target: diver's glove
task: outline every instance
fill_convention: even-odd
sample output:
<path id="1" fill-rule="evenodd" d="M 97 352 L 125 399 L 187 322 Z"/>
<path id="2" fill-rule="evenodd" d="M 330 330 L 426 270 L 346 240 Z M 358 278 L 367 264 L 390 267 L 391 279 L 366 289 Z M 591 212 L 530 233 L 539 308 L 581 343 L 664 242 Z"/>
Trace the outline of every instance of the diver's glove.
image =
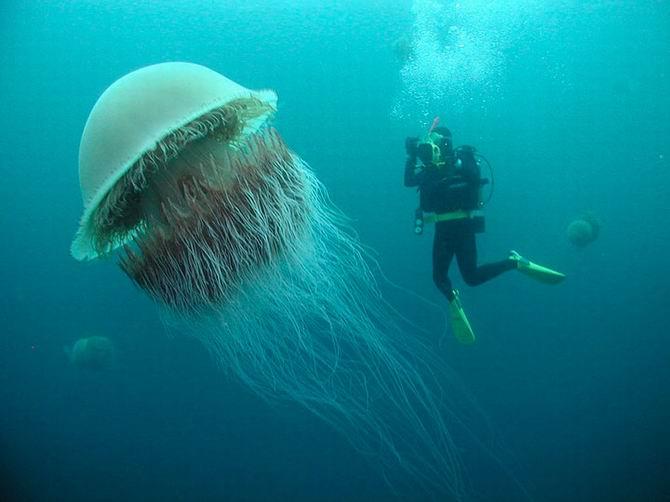
<path id="1" fill-rule="evenodd" d="M 417 158 L 418 150 L 417 146 L 420 138 L 414 137 L 407 137 L 405 141 L 405 147 L 408 157 L 415 160 Z"/>

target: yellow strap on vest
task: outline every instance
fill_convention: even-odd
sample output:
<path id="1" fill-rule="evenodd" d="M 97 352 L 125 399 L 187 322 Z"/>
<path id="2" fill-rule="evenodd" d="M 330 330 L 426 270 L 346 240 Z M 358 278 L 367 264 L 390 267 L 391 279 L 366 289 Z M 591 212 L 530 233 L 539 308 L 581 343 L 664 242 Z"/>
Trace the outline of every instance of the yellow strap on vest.
<path id="1" fill-rule="evenodd" d="M 425 224 L 434 223 L 445 221 L 470 218 L 476 216 L 476 211 L 457 210 L 452 212 L 432 214 L 426 215 L 422 218 Z"/>

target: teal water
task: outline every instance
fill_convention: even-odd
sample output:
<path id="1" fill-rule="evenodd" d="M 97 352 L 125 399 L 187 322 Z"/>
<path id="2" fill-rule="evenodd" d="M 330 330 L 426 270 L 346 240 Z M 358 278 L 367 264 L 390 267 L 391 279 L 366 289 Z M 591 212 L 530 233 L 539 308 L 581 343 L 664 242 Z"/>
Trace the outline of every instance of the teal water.
<path id="1" fill-rule="evenodd" d="M 78 146 L 83 125 L 98 96 L 115 79 L 146 64 L 179 60 L 203 64 L 250 88 L 272 88 L 279 94 L 278 128 L 288 144 L 310 164 L 392 282 L 443 305 L 430 279 L 431 230 L 419 238 L 411 233 L 416 194 L 402 186 L 405 136 L 423 134 L 435 115 L 453 131 L 456 144 L 474 144 L 493 164 L 497 188 L 487 210 L 487 232 L 479 237 L 481 260 L 500 259 L 511 248 L 569 274 L 564 284 L 551 289 L 512 273 L 472 290 L 463 284 L 454 268 L 451 273 L 479 338 L 476 346 L 462 347 L 445 334 L 443 317 L 399 303 L 400 312 L 432 327 L 435 350 L 457 373 L 490 422 L 504 467 L 533 500 L 666 500 L 670 495 L 667 477 L 670 357 L 665 318 L 669 288 L 670 227 L 666 207 L 670 185 L 670 4 L 662 1 L 442 1 L 242 2 L 6 1 L 0 5 L 0 127 L 2 142 L 2 282 L 0 364 L 0 500 L 385 500 L 394 496 L 369 458 L 355 451 L 341 436 L 296 406 L 269 406 L 214 367 L 204 350 L 192 340 L 167 336 L 154 305 L 130 284 L 112 261 L 81 265 L 68 255 L 81 210 L 77 171 Z M 93 334 L 110 337 L 118 348 L 118 364 L 109 372 L 84 373 L 71 366 L 62 348 Z M 476 459 L 470 460 L 474 500 L 517 500 L 518 494 Z M 568 223 L 586 209 L 602 220 L 601 238 L 583 250 L 573 248 L 564 235 Z M 399 58 L 398 45 L 414 47 L 410 59 Z M 385 291 L 395 302 L 397 289 Z"/>

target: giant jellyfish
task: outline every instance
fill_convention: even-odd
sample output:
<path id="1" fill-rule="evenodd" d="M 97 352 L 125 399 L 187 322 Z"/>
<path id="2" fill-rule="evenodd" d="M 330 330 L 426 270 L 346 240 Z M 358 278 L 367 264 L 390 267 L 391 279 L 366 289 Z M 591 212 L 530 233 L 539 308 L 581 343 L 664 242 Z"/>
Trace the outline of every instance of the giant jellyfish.
<path id="1" fill-rule="evenodd" d="M 186 333 L 201 340 L 219 367 L 236 376 L 267 401 L 288 400 L 301 404 L 343 433 L 356 447 L 380 462 L 391 485 L 418 485 L 427 492 L 461 498 L 465 491 L 461 463 L 451 435 L 454 414 L 427 349 L 411 334 L 403 332 L 392 308 L 383 301 L 366 253 L 307 164 L 289 148 L 271 124 L 278 100 L 272 90 L 252 91 L 203 66 L 187 63 L 164 63 L 136 70 L 114 82 L 98 99 L 85 126 L 80 145 L 79 172 L 85 211 L 70 251 L 78 261 L 117 255 L 122 270 L 161 307 L 160 311 Z"/>

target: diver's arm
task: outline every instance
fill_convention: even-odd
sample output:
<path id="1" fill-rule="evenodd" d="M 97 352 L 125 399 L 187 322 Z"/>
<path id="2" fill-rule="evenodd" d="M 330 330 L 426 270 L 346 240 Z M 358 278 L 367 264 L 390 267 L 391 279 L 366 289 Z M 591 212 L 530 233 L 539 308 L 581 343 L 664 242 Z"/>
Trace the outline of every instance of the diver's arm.
<path id="1" fill-rule="evenodd" d="M 418 138 L 414 137 L 408 137 L 405 141 L 405 146 L 407 154 L 407 158 L 405 166 L 404 179 L 404 185 L 407 187 L 414 187 L 419 185 L 423 174 L 422 169 L 417 173 L 416 163 L 417 157 L 417 150 Z"/>
<path id="2" fill-rule="evenodd" d="M 404 180 L 404 187 L 414 187 L 419 186 L 423 177 L 423 170 L 421 169 L 417 170 L 416 163 L 416 159 L 408 158 L 405 165 Z"/>

